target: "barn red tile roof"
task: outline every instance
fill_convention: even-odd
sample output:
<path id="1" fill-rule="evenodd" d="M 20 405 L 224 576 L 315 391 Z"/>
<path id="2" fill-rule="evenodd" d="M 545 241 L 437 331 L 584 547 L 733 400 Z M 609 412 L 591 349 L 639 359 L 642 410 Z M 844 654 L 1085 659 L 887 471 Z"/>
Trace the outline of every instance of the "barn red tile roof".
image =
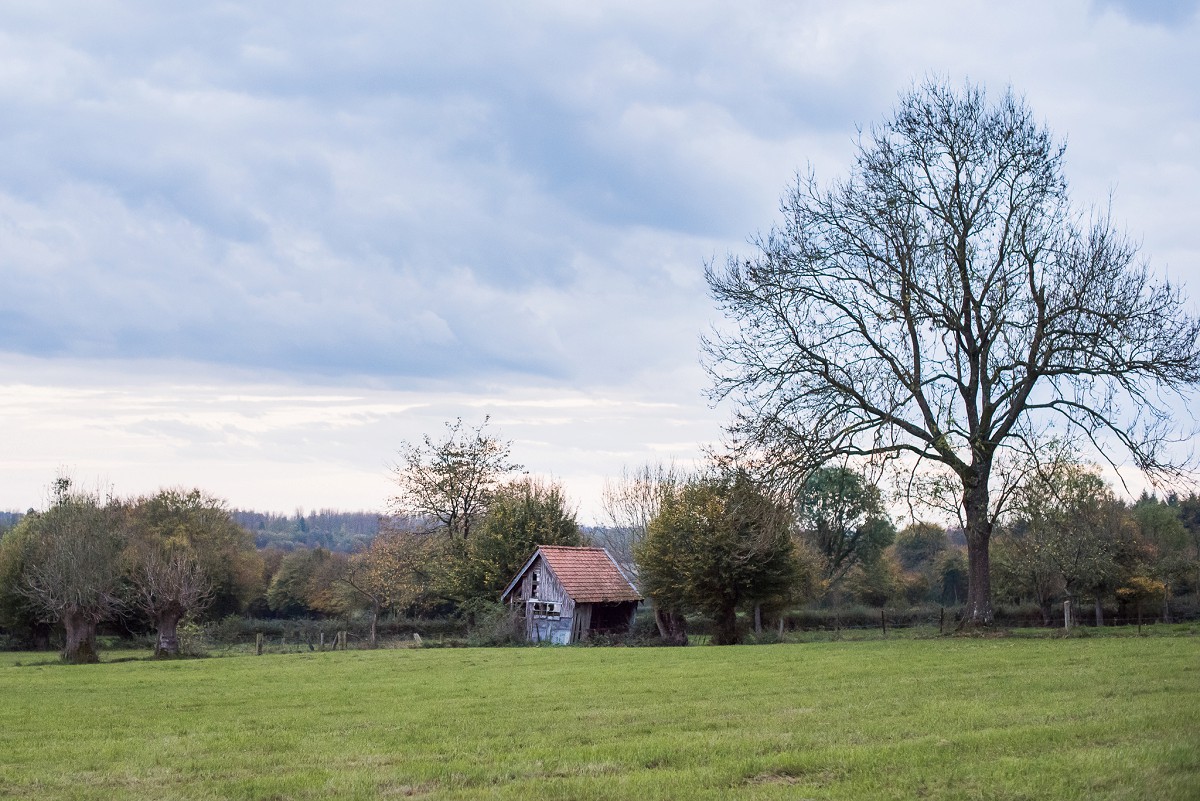
<path id="1" fill-rule="evenodd" d="M 569 596 L 577 602 L 589 603 L 604 602 L 641 601 L 642 597 L 623 574 L 604 548 L 591 547 L 539 546 L 538 550 Z"/>

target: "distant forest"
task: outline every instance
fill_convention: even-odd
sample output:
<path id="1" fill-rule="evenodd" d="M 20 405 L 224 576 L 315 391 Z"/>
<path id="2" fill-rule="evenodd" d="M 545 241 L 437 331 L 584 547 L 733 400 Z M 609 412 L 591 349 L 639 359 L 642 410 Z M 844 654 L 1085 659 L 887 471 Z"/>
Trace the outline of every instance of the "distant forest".
<path id="1" fill-rule="evenodd" d="M 301 510 L 289 516 L 275 513 L 236 509 L 231 511 L 232 520 L 253 534 L 257 549 L 274 548 L 290 551 L 300 548 L 322 548 L 332 551 L 350 553 L 370 543 L 379 532 L 382 517 L 379 513 L 366 511 L 346 512 L 329 509 L 323 509 L 307 513 Z"/>
<path id="2" fill-rule="evenodd" d="M 288 551 L 304 548 L 321 548 L 331 551 L 350 553 L 370 543 L 377 535 L 381 526 L 381 515 L 376 512 L 362 511 L 348 512 L 326 509 L 306 513 L 300 509 L 291 515 L 235 509 L 230 511 L 234 522 L 253 534 L 256 549 L 272 548 Z M 0 511 L 0 532 L 13 527 L 25 514 L 21 512 Z"/>
<path id="3" fill-rule="evenodd" d="M 397 521 L 372 511 L 357 511 L 349 512 L 326 509 L 306 513 L 301 509 L 290 515 L 249 510 L 233 509 L 231 515 L 235 523 L 250 532 L 254 539 L 255 547 L 260 550 L 272 548 L 290 552 L 299 549 L 322 548 L 334 552 L 351 553 L 360 550 L 375 539 L 385 519 L 400 528 L 417 528 L 419 521 Z M 0 532 L 13 527 L 25 513 L 12 511 L 0 511 Z M 581 526 L 581 531 L 589 541 L 604 541 L 605 528 Z"/>

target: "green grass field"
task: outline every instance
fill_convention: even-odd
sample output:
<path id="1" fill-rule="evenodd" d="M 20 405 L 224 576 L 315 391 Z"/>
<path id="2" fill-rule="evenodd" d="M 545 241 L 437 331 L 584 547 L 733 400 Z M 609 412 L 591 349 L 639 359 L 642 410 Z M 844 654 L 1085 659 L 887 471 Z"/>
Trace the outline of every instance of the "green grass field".
<path id="1" fill-rule="evenodd" d="M 0 654 L 0 797 L 43 799 L 152 799 L 483 798 L 590 799 L 779 798 L 800 799 L 1200 799 L 1200 637 L 1174 637 L 1063 639 L 943 639 L 813 643 L 750 647 L 666 649 L 588 648 L 393 650 L 254 656 L 168 662 L 130 661 L 75 667 L 53 664 L 47 654 Z"/>

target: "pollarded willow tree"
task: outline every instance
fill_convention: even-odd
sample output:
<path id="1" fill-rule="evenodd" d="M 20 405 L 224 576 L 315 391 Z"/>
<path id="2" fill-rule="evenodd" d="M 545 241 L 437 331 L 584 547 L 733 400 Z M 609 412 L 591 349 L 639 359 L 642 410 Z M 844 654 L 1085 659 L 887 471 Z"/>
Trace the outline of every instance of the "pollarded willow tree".
<path id="1" fill-rule="evenodd" d="M 126 576 L 130 604 L 148 617 L 157 629 L 155 652 L 157 656 L 173 656 L 179 654 L 178 624 L 187 616 L 202 613 L 219 595 L 236 597 L 237 585 L 244 583 L 243 573 L 254 565 L 247 552 L 252 548 L 249 534 L 235 523 L 223 501 L 200 490 L 163 489 L 153 495 L 138 499 L 129 506 L 127 523 Z"/>
<path id="2" fill-rule="evenodd" d="M 123 511 L 119 504 L 101 499 L 99 495 L 75 491 L 69 479 L 60 478 L 55 481 L 52 506 L 44 512 L 27 516 L 21 522 L 25 532 L 22 536 L 25 551 L 18 592 L 25 596 L 45 619 L 60 622 L 66 631 L 62 659 L 70 663 L 93 663 L 98 661 L 96 627 L 122 607 L 120 551 L 123 543 Z"/>
<path id="3" fill-rule="evenodd" d="M 993 473 L 1008 452 L 1025 450 L 1052 425 L 1057 436 L 1087 437 L 1109 456 L 1116 442 L 1152 477 L 1177 471 L 1167 452 L 1174 428 L 1170 397 L 1189 393 L 1200 379 L 1199 321 L 1189 313 L 1177 288 L 1154 279 L 1129 239 L 1113 229 L 1106 215 L 1085 214 L 1072 206 L 1063 169 L 1064 148 L 1010 90 L 992 104 L 981 87 L 954 88 L 931 80 L 903 95 L 893 114 L 861 139 L 850 176 L 824 189 L 810 172 L 783 196 L 783 225 L 755 241 L 756 255 L 707 267 L 709 289 L 732 325 L 705 340 L 715 397 L 738 403 L 732 428 L 736 444 L 772 478 L 797 480 L 834 458 L 899 458 L 941 469 L 951 476 L 960 499 L 968 544 L 968 624 L 992 623 L 989 546 L 993 523 Z"/>

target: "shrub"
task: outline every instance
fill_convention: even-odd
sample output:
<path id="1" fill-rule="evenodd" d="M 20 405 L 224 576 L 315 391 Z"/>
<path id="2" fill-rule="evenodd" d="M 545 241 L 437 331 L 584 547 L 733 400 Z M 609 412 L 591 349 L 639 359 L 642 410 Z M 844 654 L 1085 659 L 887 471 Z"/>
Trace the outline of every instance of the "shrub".
<path id="1" fill-rule="evenodd" d="M 483 600 L 473 600 L 464 605 L 461 612 L 471 623 L 467 638 L 468 644 L 472 646 L 496 646 L 525 644 L 524 627 L 521 619 L 516 610 L 500 603 Z"/>

